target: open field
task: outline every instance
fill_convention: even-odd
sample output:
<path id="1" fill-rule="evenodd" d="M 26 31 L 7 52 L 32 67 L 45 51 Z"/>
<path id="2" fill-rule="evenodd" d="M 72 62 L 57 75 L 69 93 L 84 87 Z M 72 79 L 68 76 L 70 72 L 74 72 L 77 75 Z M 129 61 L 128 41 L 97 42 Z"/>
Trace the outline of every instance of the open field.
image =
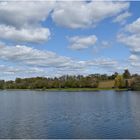
<path id="1" fill-rule="evenodd" d="M 109 81 L 105 80 L 107 81 L 100 81 L 99 84 L 98 88 L 113 88 L 114 86 L 115 81 L 113 80 L 107 80 Z"/>

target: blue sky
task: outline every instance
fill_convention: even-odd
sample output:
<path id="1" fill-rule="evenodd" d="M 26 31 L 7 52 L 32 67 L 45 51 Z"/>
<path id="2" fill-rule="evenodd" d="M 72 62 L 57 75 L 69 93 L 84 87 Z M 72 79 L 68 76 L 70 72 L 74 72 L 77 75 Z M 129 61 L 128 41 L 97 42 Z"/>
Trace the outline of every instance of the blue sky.
<path id="1" fill-rule="evenodd" d="M 140 1 L 89 1 L 90 2 L 82 1 L 17 1 L 0 1 L 0 79 L 14 79 L 18 77 L 46 76 L 49 77 L 60 76 L 66 74 L 81 74 L 85 75 L 93 73 L 106 73 L 111 74 L 116 71 L 121 73 L 124 69 L 128 68 L 131 73 L 140 73 L 139 67 L 140 67 L 140 27 Z"/>

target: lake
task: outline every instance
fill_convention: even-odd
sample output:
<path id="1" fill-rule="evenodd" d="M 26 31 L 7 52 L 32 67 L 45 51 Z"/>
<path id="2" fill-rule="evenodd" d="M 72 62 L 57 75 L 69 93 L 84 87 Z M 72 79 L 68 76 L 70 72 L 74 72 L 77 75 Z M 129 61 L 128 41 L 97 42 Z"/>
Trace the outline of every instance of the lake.
<path id="1" fill-rule="evenodd" d="M 56 139 L 57 138 L 61 139 L 63 138 L 67 139 L 68 138 L 96 138 L 100 139 L 103 138 L 107 139 L 112 138 L 140 138 L 140 92 L 124 91 L 119 92 L 111 91 L 105 91 L 83 92 L 57 92 L 35 91 L 13 91 L 15 90 L 9 91 L 0 91 L 0 139 L 7 138 L 35 138 L 39 139 L 50 138 Z"/>

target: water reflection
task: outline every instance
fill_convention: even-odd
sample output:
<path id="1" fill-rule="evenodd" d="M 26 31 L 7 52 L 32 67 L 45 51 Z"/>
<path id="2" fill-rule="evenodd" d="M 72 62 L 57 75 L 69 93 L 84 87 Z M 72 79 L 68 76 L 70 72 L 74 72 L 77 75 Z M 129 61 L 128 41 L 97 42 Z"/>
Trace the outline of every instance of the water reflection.
<path id="1" fill-rule="evenodd" d="M 139 108 L 140 104 L 140 92 L 118 92 L 112 91 L 90 92 L 76 92 L 72 93 L 66 92 L 54 92 L 20 91 L 0 91 L 0 129 L 0 138 L 42 138 L 40 139 L 47 138 L 85 138 L 107 138 L 140 138 L 140 112 Z"/>

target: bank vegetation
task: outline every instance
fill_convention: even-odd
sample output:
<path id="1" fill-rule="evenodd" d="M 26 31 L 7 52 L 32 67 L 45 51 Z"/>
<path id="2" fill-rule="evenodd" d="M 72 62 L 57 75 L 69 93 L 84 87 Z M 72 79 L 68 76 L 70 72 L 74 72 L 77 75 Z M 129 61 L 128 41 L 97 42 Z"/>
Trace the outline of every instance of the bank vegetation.
<path id="1" fill-rule="evenodd" d="M 51 90 L 68 90 L 72 91 L 77 90 L 81 91 L 81 90 L 85 91 L 100 90 L 107 90 L 111 89 L 120 90 L 126 89 L 127 90 L 140 90 L 140 75 L 136 74 L 131 75 L 129 71 L 129 70 L 126 69 L 123 74 L 118 74 L 116 71 L 115 73 L 111 75 L 103 74 L 91 74 L 87 76 L 79 75 L 66 75 L 59 77 L 50 78 L 44 77 L 22 78 L 17 78 L 14 80 L 7 81 L 1 80 L 0 81 L 0 89 L 32 89 Z"/>

